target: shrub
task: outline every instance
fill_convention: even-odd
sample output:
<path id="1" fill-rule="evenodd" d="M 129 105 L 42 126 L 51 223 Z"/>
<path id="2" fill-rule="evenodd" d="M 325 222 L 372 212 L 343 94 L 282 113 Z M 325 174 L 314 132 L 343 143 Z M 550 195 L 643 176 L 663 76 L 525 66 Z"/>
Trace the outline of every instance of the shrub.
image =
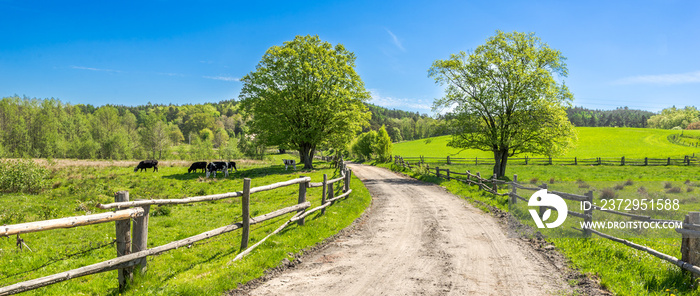
<path id="1" fill-rule="evenodd" d="M 49 170 L 42 166 L 37 164 L 30 160 L 2 160 L 0 163 L 0 191 L 6 193 L 25 193 L 36 194 L 42 191 L 48 186 Z"/>
<path id="2" fill-rule="evenodd" d="M 624 184 L 618 184 L 614 186 L 613 189 L 616 190 L 620 190 L 624 189 L 625 185 L 624 187 Z"/>
<path id="3" fill-rule="evenodd" d="M 670 182 L 665 182 L 664 184 L 664 188 L 667 189 L 669 189 L 673 187 L 672 183 Z"/>
<path id="4" fill-rule="evenodd" d="M 686 192 L 690 193 L 688 192 L 693 192 L 694 189 L 691 187 L 687 187 L 686 190 Z"/>
<path id="5" fill-rule="evenodd" d="M 590 185 L 585 182 L 579 182 L 578 187 L 579 188 L 590 188 Z"/>
<path id="6" fill-rule="evenodd" d="M 549 182 L 550 184 L 554 184 L 555 182 L 555 178 L 550 178 Z"/>
<path id="7" fill-rule="evenodd" d="M 645 194 L 647 193 L 647 189 L 643 186 L 642 186 L 636 191 L 641 194 Z"/>
<path id="8" fill-rule="evenodd" d="M 533 178 L 528 182 L 531 184 L 536 184 L 538 182 L 538 178 Z"/>
<path id="9" fill-rule="evenodd" d="M 686 129 L 691 130 L 700 130 L 700 121 L 698 121 L 696 122 L 690 123 L 686 128 Z"/>
<path id="10" fill-rule="evenodd" d="M 600 198 L 603 199 L 613 199 L 617 197 L 618 196 L 612 188 L 606 188 L 602 190 Z"/>
<path id="11" fill-rule="evenodd" d="M 634 182 L 630 179 L 629 179 L 623 184 L 626 186 L 630 186 L 634 184 Z"/>
<path id="12" fill-rule="evenodd" d="M 171 209 L 167 206 L 160 205 L 162 206 L 158 206 L 154 211 L 153 210 L 150 214 L 151 217 L 164 216 L 170 216 L 171 212 Z"/>

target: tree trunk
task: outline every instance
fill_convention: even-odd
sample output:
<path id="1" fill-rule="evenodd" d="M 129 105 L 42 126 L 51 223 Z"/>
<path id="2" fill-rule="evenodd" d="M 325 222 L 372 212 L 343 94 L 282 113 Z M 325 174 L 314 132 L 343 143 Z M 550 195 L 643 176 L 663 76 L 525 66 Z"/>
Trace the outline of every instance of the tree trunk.
<path id="1" fill-rule="evenodd" d="M 304 169 L 313 169 L 313 155 L 315 151 L 314 147 L 310 144 L 302 144 L 299 150 L 300 158 L 300 162 L 304 164 Z"/>
<path id="2" fill-rule="evenodd" d="M 498 150 L 493 150 L 494 154 L 495 164 L 493 170 L 494 175 L 498 176 L 496 177 L 501 177 L 505 176 L 508 157 L 507 149 L 502 149 Z"/>

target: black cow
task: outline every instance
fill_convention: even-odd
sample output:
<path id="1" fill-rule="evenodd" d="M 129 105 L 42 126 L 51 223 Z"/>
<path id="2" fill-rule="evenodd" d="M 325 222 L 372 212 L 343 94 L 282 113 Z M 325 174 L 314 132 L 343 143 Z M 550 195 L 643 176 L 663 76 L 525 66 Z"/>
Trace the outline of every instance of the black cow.
<path id="1" fill-rule="evenodd" d="M 188 173 L 195 172 L 200 169 L 203 171 L 201 172 L 205 172 L 207 167 L 207 162 L 194 162 L 190 167 L 189 166 Z"/>
<path id="2" fill-rule="evenodd" d="M 154 168 L 153 172 L 158 171 L 158 166 L 157 168 L 158 162 L 157 160 L 143 160 L 145 161 L 141 161 L 134 170 L 134 172 L 137 172 L 140 168 L 143 172 L 144 171 L 148 168 Z"/>
<path id="3" fill-rule="evenodd" d="M 225 177 L 228 177 L 229 170 L 228 163 L 226 162 L 212 162 L 207 165 L 206 176 L 209 177 L 213 172 L 213 177 L 217 177 L 216 176 L 217 171 L 223 171 L 225 175 Z"/>
<path id="4" fill-rule="evenodd" d="M 232 172 L 231 169 L 234 169 L 237 173 L 236 163 L 234 162 L 228 162 L 228 168 L 230 173 Z"/>

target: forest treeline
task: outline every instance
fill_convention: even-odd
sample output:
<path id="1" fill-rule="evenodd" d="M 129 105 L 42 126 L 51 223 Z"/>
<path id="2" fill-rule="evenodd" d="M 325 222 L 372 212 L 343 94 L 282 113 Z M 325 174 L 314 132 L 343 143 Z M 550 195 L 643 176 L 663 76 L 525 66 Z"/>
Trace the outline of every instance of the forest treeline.
<path id="1" fill-rule="evenodd" d="M 251 117 L 238 107 L 238 101 L 230 100 L 214 103 L 179 105 L 160 105 L 148 104 L 136 106 L 106 105 L 98 107 L 81 104 L 75 105 L 64 103 L 57 99 L 41 99 L 13 96 L 0 99 L 0 157 L 76 158 L 81 159 L 184 159 L 188 160 L 229 159 L 243 156 L 258 157 L 265 153 L 265 147 L 256 142 L 255 137 L 249 134 L 247 124 Z M 658 114 L 624 107 L 613 110 L 593 110 L 580 107 L 566 109 L 569 120 L 576 126 L 605 127 L 643 127 L 673 129 L 700 128 L 700 112 L 694 107 L 677 108 L 673 107 L 665 109 Z M 387 108 L 366 104 L 372 116 L 368 126 L 362 132 L 377 131 L 384 126 L 393 143 L 450 134 L 449 116 L 434 118 L 424 114 Z"/>
<path id="2" fill-rule="evenodd" d="M 155 105 L 150 103 L 137 106 L 107 105 L 98 107 L 81 104 L 75 105 L 64 103 L 57 99 L 41 99 L 13 96 L 0 99 L 0 157 L 76 158 L 81 159 L 179 159 L 196 160 L 237 158 L 241 156 L 258 157 L 265 153 L 266 148 L 256 142 L 255 137 L 249 134 L 247 123 L 251 118 L 238 106 L 238 101 L 231 100 L 214 103 L 179 105 Z M 372 117 L 366 130 L 379 130 L 382 125 L 386 127 L 393 141 L 412 140 L 445 134 L 443 123 L 426 115 L 398 110 L 391 110 L 368 104 Z"/>

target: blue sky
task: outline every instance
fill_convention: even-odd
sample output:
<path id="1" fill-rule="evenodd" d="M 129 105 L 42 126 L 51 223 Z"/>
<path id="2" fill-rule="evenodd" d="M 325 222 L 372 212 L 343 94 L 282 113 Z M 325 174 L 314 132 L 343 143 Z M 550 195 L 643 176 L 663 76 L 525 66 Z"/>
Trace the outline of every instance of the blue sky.
<path id="1" fill-rule="evenodd" d="M 267 48 L 293 39 L 295 35 L 319 35 L 321 39 L 335 44 L 342 43 L 358 57 L 356 70 L 373 96 L 372 103 L 385 107 L 429 113 L 433 100 L 442 96 L 442 89 L 426 74 L 433 60 L 447 58 L 451 53 L 473 50 L 498 30 L 532 32 L 567 57 L 569 76 L 564 79 L 574 95 L 574 105 L 609 110 L 620 106 L 655 111 L 671 106 L 700 105 L 700 1 L 318 1 L 147 1 L 24 1 L 0 0 L 0 97 L 15 95 L 42 98 L 53 97 L 69 103 L 138 105 L 147 103 L 176 104 L 211 102 L 237 98 L 242 85 L 238 79 L 253 70 Z"/>

